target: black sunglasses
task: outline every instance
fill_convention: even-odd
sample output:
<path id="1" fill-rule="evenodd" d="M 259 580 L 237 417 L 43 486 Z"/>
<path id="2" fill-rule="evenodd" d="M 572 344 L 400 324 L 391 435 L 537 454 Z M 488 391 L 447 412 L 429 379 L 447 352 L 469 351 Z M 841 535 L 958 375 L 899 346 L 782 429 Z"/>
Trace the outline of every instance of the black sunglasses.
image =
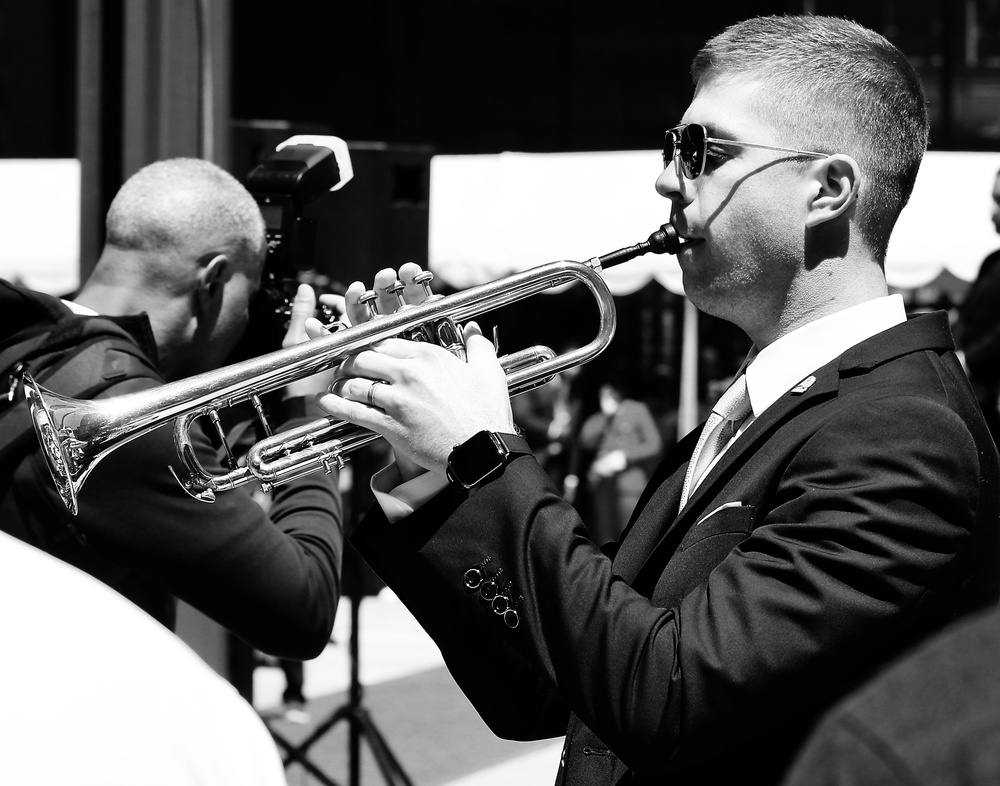
<path id="1" fill-rule="evenodd" d="M 706 129 L 702 124 L 692 123 L 677 126 L 666 131 L 663 146 L 663 156 L 664 168 L 668 168 L 675 158 L 679 156 L 682 174 L 691 181 L 704 173 L 708 143 L 748 147 L 789 153 L 815 158 L 828 158 L 831 154 L 822 153 L 709 137 Z"/>

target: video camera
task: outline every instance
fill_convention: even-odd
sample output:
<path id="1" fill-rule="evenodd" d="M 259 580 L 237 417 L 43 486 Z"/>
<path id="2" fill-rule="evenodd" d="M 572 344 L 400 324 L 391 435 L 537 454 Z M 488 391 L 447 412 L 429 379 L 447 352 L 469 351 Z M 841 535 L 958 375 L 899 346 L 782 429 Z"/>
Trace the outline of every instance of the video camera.
<path id="1" fill-rule="evenodd" d="M 276 151 L 251 171 L 245 180 L 245 186 L 258 203 L 265 222 L 268 249 L 259 290 L 251 304 L 249 326 L 237 354 L 245 357 L 255 356 L 279 348 L 289 322 L 292 304 L 299 282 L 316 284 L 309 274 L 314 270 L 317 226 L 315 221 L 305 216 L 305 207 L 327 192 L 339 190 L 353 178 L 353 169 L 346 142 L 335 136 L 293 136 L 277 146 Z M 324 294 L 324 288 L 319 286 L 317 295 Z"/>

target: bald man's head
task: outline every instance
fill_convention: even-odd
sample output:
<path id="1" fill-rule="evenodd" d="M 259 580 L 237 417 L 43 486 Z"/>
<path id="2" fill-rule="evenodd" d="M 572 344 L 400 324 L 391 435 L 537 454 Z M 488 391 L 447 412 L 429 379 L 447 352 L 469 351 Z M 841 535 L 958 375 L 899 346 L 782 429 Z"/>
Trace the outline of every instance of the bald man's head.
<path id="1" fill-rule="evenodd" d="M 106 219 L 107 236 L 102 255 L 76 298 L 77 303 L 107 316 L 147 315 L 159 351 L 161 371 L 170 380 L 220 366 L 245 331 L 252 299 L 260 284 L 267 249 L 265 223 L 255 199 L 232 175 L 208 161 L 177 157 L 149 164 L 127 180 L 114 199 Z"/>
<path id="2" fill-rule="evenodd" d="M 156 162 L 144 167 L 127 180 L 114 198 L 106 218 L 106 245 L 124 251 L 139 252 L 146 258 L 162 253 L 167 260 L 176 253 L 188 258 L 195 258 L 222 249 L 230 250 L 235 262 L 251 273 L 257 273 L 264 257 L 266 244 L 264 223 L 256 201 L 238 180 L 221 168 L 207 161 L 190 158 L 176 158 Z"/>

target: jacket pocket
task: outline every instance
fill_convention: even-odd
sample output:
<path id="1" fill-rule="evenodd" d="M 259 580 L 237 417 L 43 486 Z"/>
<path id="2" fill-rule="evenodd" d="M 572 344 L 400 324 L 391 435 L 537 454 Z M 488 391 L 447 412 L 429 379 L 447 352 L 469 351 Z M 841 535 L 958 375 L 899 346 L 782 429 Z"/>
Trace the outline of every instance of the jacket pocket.
<path id="1" fill-rule="evenodd" d="M 736 503 L 719 507 L 692 526 L 679 545 L 678 552 L 683 552 L 709 539 L 725 536 L 724 540 L 738 542 L 751 531 L 756 510 L 755 506 Z"/>
<path id="2" fill-rule="evenodd" d="M 756 507 L 740 505 L 718 509 L 697 523 L 686 535 L 659 577 L 652 595 L 654 602 L 668 609 L 679 604 L 684 597 L 707 579 L 709 575 L 751 532 Z"/>

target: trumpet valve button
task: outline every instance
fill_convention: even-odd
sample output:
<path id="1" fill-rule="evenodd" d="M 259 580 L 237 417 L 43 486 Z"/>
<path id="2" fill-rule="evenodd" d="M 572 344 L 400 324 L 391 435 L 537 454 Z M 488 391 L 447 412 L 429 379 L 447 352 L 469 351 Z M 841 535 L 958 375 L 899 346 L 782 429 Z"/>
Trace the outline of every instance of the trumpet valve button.
<path id="1" fill-rule="evenodd" d="M 402 282 L 398 280 L 386 290 L 397 297 L 397 307 L 401 307 L 405 305 L 403 294 L 406 285 Z"/>
<path id="2" fill-rule="evenodd" d="M 430 285 L 434 278 L 433 272 L 426 270 L 414 276 L 413 281 L 414 283 L 419 285 L 423 288 L 425 297 L 431 297 L 433 293 L 431 290 Z"/>
<path id="3" fill-rule="evenodd" d="M 378 313 L 376 303 L 378 295 L 374 290 L 368 290 L 358 297 L 358 303 L 367 310 L 369 318 L 375 317 Z"/>

